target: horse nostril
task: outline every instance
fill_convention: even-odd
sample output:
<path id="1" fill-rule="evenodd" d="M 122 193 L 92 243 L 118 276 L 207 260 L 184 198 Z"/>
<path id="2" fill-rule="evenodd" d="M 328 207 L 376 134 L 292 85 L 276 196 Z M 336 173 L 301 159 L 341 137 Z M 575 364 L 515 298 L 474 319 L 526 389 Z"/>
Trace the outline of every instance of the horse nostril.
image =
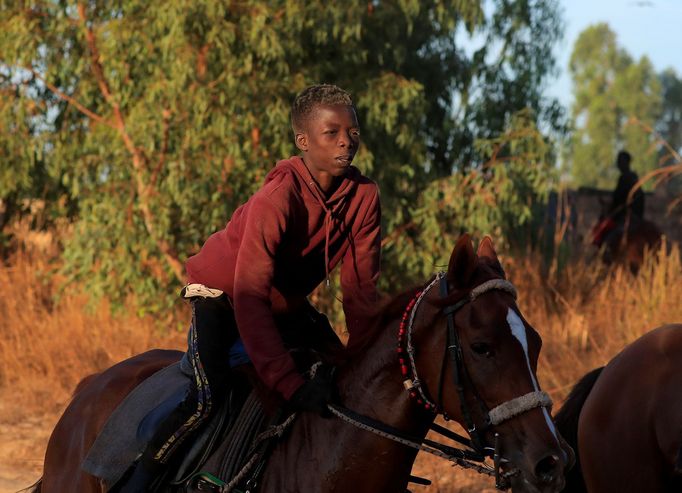
<path id="1" fill-rule="evenodd" d="M 541 482 L 549 483 L 555 480 L 559 471 L 560 465 L 560 459 L 555 455 L 551 455 L 543 458 L 536 464 L 535 471 L 535 475 Z"/>

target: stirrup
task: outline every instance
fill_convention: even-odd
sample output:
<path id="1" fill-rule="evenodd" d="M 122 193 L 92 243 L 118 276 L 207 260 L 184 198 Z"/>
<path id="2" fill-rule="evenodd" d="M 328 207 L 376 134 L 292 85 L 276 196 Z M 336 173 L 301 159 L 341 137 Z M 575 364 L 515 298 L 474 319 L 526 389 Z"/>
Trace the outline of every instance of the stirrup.
<path id="1" fill-rule="evenodd" d="M 192 487 L 194 487 L 202 491 L 214 491 L 219 492 L 223 486 L 227 485 L 227 483 L 213 475 L 207 472 L 197 472 L 190 480 L 189 483 Z"/>

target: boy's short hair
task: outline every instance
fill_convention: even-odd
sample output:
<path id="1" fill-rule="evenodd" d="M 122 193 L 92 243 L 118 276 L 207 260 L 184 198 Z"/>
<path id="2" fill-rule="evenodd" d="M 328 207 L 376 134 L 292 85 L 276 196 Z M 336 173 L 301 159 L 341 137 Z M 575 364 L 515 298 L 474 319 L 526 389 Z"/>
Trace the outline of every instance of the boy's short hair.
<path id="1" fill-rule="evenodd" d="M 349 93 L 335 85 L 329 84 L 321 84 L 308 87 L 298 94 L 292 105 L 291 112 L 291 124 L 295 133 L 302 131 L 308 118 L 316 106 L 323 105 L 341 105 L 354 107 L 352 99 Z"/>

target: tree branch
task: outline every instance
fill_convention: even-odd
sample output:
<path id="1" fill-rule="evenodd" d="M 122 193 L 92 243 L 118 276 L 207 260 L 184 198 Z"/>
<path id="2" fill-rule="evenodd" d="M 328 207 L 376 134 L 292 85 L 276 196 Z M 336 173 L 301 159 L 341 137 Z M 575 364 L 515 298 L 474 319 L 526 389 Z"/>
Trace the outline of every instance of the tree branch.
<path id="1" fill-rule="evenodd" d="M 78 14 L 83 27 L 90 52 L 93 71 L 101 92 L 106 102 L 112 107 L 116 123 L 115 127 L 123 141 L 126 148 L 132 156 L 132 160 L 136 189 L 139 200 L 145 226 L 148 232 L 162 253 L 167 263 L 178 280 L 184 282 L 184 270 L 182 265 L 169 242 L 157 234 L 153 215 L 149 201 L 151 182 L 148 187 L 144 182 L 143 176 L 147 159 L 141 149 L 137 148 L 126 128 L 125 121 L 119 105 L 113 96 L 103 70 L 101 63 L 94 32 L 87 24 L 86 9 L 84 3 L 78 3 Z"/>
<path id="2" fill-rule="evenodd" d="M 165 109 L 162 111 L 163 125 L 163 137 L 160 155 L 155 168 L 153 171 L 150 179 L 149 188 L 155 187 L 160 172 L 163 167 L 168 146 L 169 138 L 169 124 L 171 113 L 169 109 Z"/>
<path id="3" fill-rule="evenodd" d="M 23 67 L 29 71 L 38 79 L 44 83 L 49 90 L 61 99 L 65 101 L 96 122 L 112 127 L 115 127 L 109 122 L 99 115 L 90 110 L 71 96 L 67 95 L 55 86 L 47 81 L 45 77 L 31 67 Z"/>

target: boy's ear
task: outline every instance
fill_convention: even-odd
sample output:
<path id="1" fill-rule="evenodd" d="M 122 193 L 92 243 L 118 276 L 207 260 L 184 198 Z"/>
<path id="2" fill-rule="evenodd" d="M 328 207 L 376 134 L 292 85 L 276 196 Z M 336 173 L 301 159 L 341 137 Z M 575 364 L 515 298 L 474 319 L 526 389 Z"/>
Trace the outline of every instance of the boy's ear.
<path id="1" fill-rule="evenodd" d="M 307 137 L 305 133 L 296 133 L 295 136 L 295 143 L 297 148 L 302 151 L 307 151 L 308 149 L 308 144 Z"/>

